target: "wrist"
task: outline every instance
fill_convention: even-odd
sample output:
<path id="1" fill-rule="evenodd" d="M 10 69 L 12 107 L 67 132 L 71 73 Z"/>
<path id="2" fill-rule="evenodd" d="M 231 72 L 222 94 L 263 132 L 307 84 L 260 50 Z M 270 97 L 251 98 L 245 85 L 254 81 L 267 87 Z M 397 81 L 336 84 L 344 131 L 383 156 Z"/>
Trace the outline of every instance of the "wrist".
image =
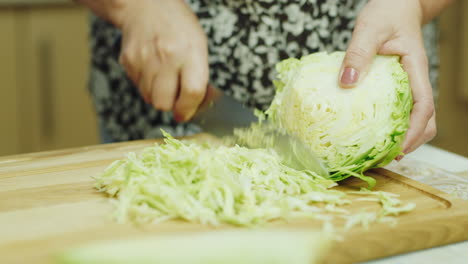
<path id="1" fill-rule="evenodd" d="M 104 12 L 105 12 L 105 16 L 109 21 L 110 22 L 116 26 L 116 27 L 121 29 L 124 23 L 125 17 L 127 17 L 131 5 L 138 5 L 136 4 L 142 1 L 134 1 L 137 3 L 130 3 L 133 1 L 125 0 L 105 0 L 106 4 Z"/>
<path id="2" fill-rule="evenodd" d="M 123 18 L 126 11 L 133 2 L 129 0 L 74 0 L 77 2 L 89 8 L 92 12 L 111 23 L 120 28 L 123 23 Z M 139 3 L 143 1 L 141 1 L 134 1 Z M 134 5 L 137 3 L 133 3 Z"/>
<path id="3" fill-rule="evenodd" d="M 420 6 L 422 11 L 422 22 L 423 24 L 427 23 L 437 16 L 446 8 L 456 0 L 418 0 Z"/>

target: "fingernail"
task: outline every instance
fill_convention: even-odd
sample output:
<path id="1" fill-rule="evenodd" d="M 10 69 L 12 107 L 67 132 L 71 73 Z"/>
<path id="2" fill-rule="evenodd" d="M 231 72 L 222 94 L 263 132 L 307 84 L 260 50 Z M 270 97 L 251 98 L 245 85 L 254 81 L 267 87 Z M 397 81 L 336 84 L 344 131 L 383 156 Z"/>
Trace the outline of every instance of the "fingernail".
<path id="1" fill-rule="evenodd" d="M 343 72 L 341 78 L 341 83 L 345 85 L 352 85 L 356 83 L 357 83 L 359 76 L 359 72 L 353 68 L 346 67 Z"/>
<path id="2" fill-rule="evenodd" d="M 402 151 L 403 154 L 405 155 L 409 153 L 410 151 L 410 147 L 404 147 Z"/>

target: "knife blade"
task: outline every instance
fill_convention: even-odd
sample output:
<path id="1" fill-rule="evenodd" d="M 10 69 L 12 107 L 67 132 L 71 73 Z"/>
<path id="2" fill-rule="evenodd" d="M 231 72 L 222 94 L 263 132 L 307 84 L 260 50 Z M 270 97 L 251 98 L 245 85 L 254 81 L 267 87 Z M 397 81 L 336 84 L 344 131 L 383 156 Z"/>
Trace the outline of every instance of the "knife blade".
<path id="1" fill-rule="evenodd" d="M 220 137 L 231 134 L 234 128 L 244 128 L 248 127 L 253 123 L 257 121 L 257 117 L 254 115 L 254 111 L 240 102 L 216 88 L 210 87 L 208 93 L 207 98 L 200 108 L 200 109 L 191 121 L 193 123 L 198 125 L 203 128 L 204 132 L 210 133 L 216 136 Z"/>
<path id="2" fill-rule="evenodd" d="M 232 97 L 213 87 L 209 87 L 208 98 L 202 105 L 201 109 L 192 120 L 193 123 L 199 125 L 206 132 L 214 135 L 220 137 L 232 135 L 234 129 L 239 128 L 244 128 L 248 129 L 252 123 L 257 123 L 258 119 L 255 115 L 253 109 L 246 106 Z M 298 170 L 311 170 L 324 177 L 330 176 L 328 171 L 316 154 L 306 144 L 296 137 L 278 129 L 271 125 L 264 123 L 261 128 L 266 135 L 270 136 L 273 140 L 273 144 L 268 146 L 261 146 L 266 148 L 271 147 L 281 156 L 287 165 Z M 249 147 L 244 141 L 235 143 L 242 146 Z"/>

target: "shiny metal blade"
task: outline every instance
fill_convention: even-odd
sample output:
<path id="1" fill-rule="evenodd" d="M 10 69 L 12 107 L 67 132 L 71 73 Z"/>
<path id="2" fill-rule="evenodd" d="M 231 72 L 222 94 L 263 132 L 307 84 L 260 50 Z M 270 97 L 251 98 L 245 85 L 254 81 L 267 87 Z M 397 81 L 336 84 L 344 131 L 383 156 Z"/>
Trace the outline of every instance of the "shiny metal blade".
<path id="1" fill-rule="evenodd" d="M 276 132 L 274 145 L 274 149 L 282 156 L 288 166 L 297 170 L 308 170 L 313 171 L 320 175 L 324 177 L 328 177 L 329 175 L 328 171 L 324 165 L 321 161 L 311 149 L 310 147 L 295 136 L 279 132 Z"/>
<path id="2" fill-rule="evenodd" d="M 203 110 L 196 115 L 191 122 L 198 125 L 203 128 L 203 131 L 219 137 L 232 134 L 234 128 L 239 128 L 248 127 L 253 123 L 257 121 L 257 119 L 252 109 L 244 105 L 230 96 L 222 92 L 219 92 L 217 97 Z"/>
<path id="3" fill-rule="evenodd" d="M 245 106 L 233 98 L 219 91 L 216 91 L 217 95 L 215 99 L 211 102 L 209 107 L 205 107 L 201 112 L 197 114 L 191 122 L 200 125 L 204 131 L 220 137 L 232 135 L 234 128 L 249 128 L 252 123 L 256 123 L 258 120 L 252 109 Z M 265 148 L 272 147 L 282 156 L 288 166 L 298 170 L 311 170 L 322 176 L 327 177 L 329 174 L 322 162 L 308 146 L 295 136 L 282 132 L 269 125 L 264 125 L 264 133 L 273 136 L 274 141 L 273 146 L 260 146 Z M 253 147 L 244 144 L 244 142 L 237 142 L 241 145 L 248 147 Z"/>

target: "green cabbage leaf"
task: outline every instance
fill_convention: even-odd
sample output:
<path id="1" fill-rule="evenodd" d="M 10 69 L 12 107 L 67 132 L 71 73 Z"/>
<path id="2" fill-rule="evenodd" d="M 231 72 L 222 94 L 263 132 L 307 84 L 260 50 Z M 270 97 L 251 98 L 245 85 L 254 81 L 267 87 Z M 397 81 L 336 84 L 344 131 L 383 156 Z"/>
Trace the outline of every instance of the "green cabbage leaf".
<path id="1" fill-rule="evenodd" d="M 309 55 L 299 59 L 292 58 L 284 60 L 277 65 L 278 79 L 274 82 L 277 89 L 276 94 L 270 108 L 266 111 L 267 119 L 283 130 L 296 136 L 309 146 L 325 165 L 330 173 L 330 178 L 339 181 L 351 176 L 360 178 L 368 183 L 371 189 L 375 184 L 375 180 L 362 173 L 371 168 L 384 166 L 393 160 L 396 156 L 401 154 L 401 144 L 409 125 L 409 121 L 412 104 L 412 97 L 407 74 L 403 69 L 397 56 L 376 56 L 365 78 L 359 82 L 355 88 L 349 89 L 341 88 L 338 83 L 340 69 L 345 53 L 341 52 L 327 53 L 321 52 Z"/>

